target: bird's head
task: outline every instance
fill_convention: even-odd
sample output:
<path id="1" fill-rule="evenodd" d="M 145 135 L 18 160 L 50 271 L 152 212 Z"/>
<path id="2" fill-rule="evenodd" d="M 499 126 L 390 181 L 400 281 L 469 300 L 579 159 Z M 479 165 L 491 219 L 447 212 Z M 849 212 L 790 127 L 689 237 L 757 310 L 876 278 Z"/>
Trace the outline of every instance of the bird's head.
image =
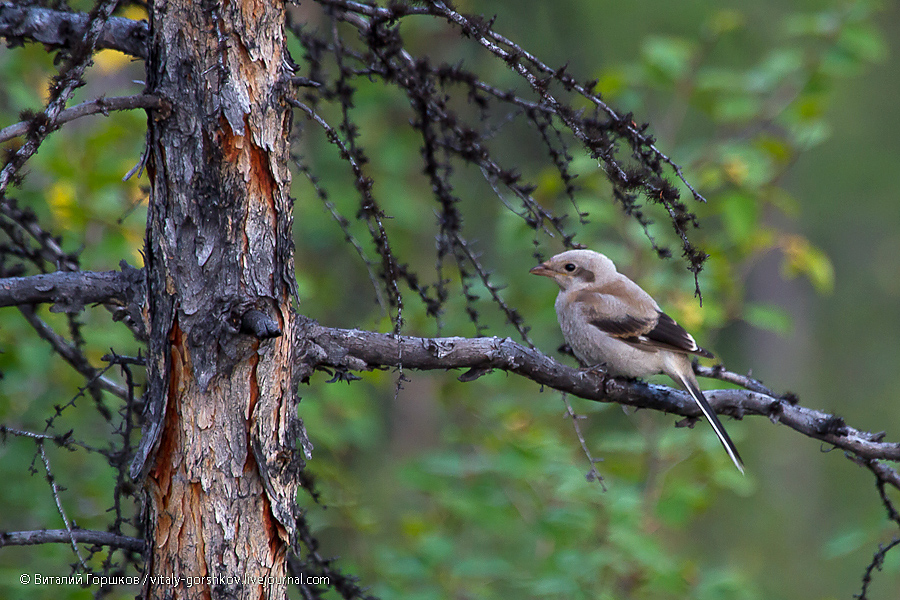
<path id="1" fill-rule="evenodd" d="M 579 249 L 581 250 L 570 250 L 556 255 L 531 269 L 529 273 L 552 278 L 559 286 L 564 291 L 574 287 L 579 287 L 590 284 L 601 283 L 616 273 L 616 269 L 612 261 L 602 254 L 589 250 Z"/>

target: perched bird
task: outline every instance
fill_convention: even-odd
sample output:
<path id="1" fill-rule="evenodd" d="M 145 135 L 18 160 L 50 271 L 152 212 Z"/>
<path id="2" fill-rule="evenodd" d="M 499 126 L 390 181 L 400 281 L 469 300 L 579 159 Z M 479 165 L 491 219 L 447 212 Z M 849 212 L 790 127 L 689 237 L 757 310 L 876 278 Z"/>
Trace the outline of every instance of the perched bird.
<path id="1" fill-rule="evenodd" d="M 713 357 L 711 353 L 699 346 L 688 332 L 662 311 L 656 301 L 636 283 L 618 272 L 612 261 L 604 255 L 590 250 L 570 250 L 557 255 L 530 270 L 532 274 L 550 277 L 559 285 L 560 290 L 555 303 L 558 320 L 564 337 L 576 357 L 586 365 L 603 365 L 609 375 L 635 378 L 664 373 L 683 386 L 697 403 L 737 468 L 743 473 L 743 462 L 735 446 L 701 391 L 693 372 L 690 355 Z"/>

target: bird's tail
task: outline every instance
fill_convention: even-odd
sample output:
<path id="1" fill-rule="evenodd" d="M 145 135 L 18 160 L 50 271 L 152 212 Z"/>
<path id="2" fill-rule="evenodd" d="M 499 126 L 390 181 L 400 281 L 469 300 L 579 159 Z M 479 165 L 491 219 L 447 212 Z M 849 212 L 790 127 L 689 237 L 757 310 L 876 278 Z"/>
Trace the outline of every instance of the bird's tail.
<path id="1" fill-rule="evenodd" d="M 709 404 L 693 377 L 678 372 L 678 379 L 696 402 L 713 429 L 719 440 L 731 459 L 742 474 L 744 473 L 743 462 L 739 454 L 737 449 L 723 426 Z"/>

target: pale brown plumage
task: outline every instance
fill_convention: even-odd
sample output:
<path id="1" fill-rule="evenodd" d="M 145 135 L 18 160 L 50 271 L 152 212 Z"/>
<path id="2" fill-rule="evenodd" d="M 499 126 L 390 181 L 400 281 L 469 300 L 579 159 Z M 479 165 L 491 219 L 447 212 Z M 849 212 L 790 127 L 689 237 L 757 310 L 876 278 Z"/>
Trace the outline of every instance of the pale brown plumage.
<path id="1" fill-rule="evenodd" d="M 616 271 L 614 264 L 604 255 L 588 250 L 572 250 L 559 254 L 531 269 L 531 273 L 552 278 L 561 288 L 555 304 L 558 318 L 564 337 L 578 359 L 588 366 L 603 365 L 609 374 L 616 376 L 639 377 L 664 373 L 685 387 L 700 408 L 736 466 L 743 474 L 743 463 L 733 443 L 699 388 L 690 361 L 689 355 L 712 357 L 711 353 L 699 346 L 691 335 L 661 310 L 655 300 L 634 282 Z"/>

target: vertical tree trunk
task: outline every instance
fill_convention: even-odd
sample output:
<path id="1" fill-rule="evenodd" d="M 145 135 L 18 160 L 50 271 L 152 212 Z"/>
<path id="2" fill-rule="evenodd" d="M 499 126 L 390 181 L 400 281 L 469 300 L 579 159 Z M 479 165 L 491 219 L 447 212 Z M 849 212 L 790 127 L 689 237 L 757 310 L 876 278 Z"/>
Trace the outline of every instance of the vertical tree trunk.
<path id="1" fill-rule="evenodd" d="M 151 48 L 148 66 L 148 90 L 168 100 L 173 108 L 150 122 L 148 170 L 152 186 L 146 244 L 150 332 L 149 397 L 161 410 L 156 452 L 147 462 L 151 556 L 149 598 L 282 597 L 290 523 L 284 507 L 294 499 L 290 481 L 273 481 L 265 463 L 278 463 L 277 451 L 290 452 L 294 378 L 291 336 L 277 334 L 292 331 L 293 252 L 287 160 L 290 113 L 282 101 L 284 4 L 276 0 L 241 0 L 225 3 L 188 0 L 154 0 L 151 12 Z M 166 577 L 206 578 L 173 582 Z"/>

